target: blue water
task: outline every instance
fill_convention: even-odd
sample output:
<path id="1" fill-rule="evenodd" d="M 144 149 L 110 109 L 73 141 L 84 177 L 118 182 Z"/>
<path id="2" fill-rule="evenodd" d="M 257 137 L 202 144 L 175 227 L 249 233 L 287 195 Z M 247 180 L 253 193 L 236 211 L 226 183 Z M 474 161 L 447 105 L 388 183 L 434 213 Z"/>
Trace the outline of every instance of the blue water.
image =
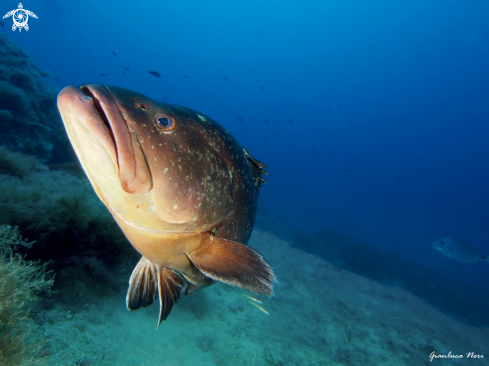
<path id="1" fill-rule="evenodd" d="M 268 185 L 261 189 L 259 226 L 286 238 L 294 236 L 294 245 L 301 247 L 301 234 L 318 243 L 305 248 L 321 255 L 321 231 L 332 230 L 367 242 L 377 253 L 369 263 L 374 268 L 386 265 L 390 258 L 398 258 L 421 272 L 399 269 L 401 279 L 380 278 L 383 282 L 403 286 L 403 278 L 433 274 L 445 280 L 437 291 L 453 291 L 453 303 L 488 300 L 489 263 L 461 264 L 434 251 L 430 243 L 442 237 L 458 237 L 489 254 L 489 30 L 487 1 L 290 1 L 137 1 L 59 1 L 38 0 L 23 2 L 24 8 L 33 11 L 40 19 L 29 19 L 29 31 L 11 32 L 11 19 L 4 19 L 2 31 L 23 48 L 41 68 L 52 73 L 47 81 L 57 88 L 86 83 L 112 84 L 139 91 L 153 98 L 198 109 L 222 124 L 257 158 L 269 167 Z M 488 307 L 471 308 L 472 323 L 489 324 Z M 3 1 L 0 8 L 2 14 L 18 7 L 17 1 Z M 162 77 L 153 77 L 147 70 L 157 70 Z M 466 318 L 462 308 L 455 316 Z"/>

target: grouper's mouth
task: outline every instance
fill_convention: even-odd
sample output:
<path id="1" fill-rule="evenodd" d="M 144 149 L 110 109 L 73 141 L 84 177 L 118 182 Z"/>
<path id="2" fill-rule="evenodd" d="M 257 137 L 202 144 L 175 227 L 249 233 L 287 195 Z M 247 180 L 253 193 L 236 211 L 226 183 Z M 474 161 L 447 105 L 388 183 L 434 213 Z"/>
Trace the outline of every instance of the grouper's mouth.
<path id="1" fill-rule="evenodd" d="M 143 232 L 153 231 L 161 233 L 204 230 L 222 220 L 224 214 L 207 211 L 201 216 L 199 208 L 207 206 L 209 191 L 208 177 L 213 174 L 216 181 L 220 177 L 208 167 L 205 162 L 198 163 L 197 159 L 192 160 L 191 148 L 199 152 L 197 142 L 178 153 L 177 159 L 184 155 L 184 162 L 174 166 L 171 156 L 174 151 L 166 147 L 167 136 L 152 131 L 154 118 L 152 113 L 160 113 L 158 108 L 151 109 L 151 100 L 145 101 L 150 107 L 148 112 L 144 112 L 136 107 L 138 101 L 145 100 L 140 96 L 115 87 L 89 84 L 80 87 L 68 86 L 58 94 L 58 106 L 65 128 L 74 150 L 86 174 L 98 196 L 109 209 L 116 219 Z M 234 208 L 234 204 L 231 189 L 225 189 L 223 195 L 215 195 L 213 199 L 226 205 L 226 215 Z M 228 177 L 225 163 L 216 158 L 224 177 Z M 226 178 L 223 183 L 228 187 L 232 180 Z M 145 144 L 145 139 L 155 138 Z M 165 154 L 171 155 L 167 160 Z"/>
<path id="2" fill-rule="evenodd" d="M 104 148 L 113 163 L 124 191 L 131 194 L 148 192 L 152 187 L 151 174 L 143 152 L 140 146 L 134 131 L 130 131 L 126 120 L 109 88 L 104 85 L 82 85 L 79 89 L 71 86 L 67 87 L 61 91 L 58 100 L 60 110 L 68 110 L 63 114 L 63 120 L 65 113 L 75 116 L 85 126 Z"/>
<path id="3" fill-rule="evenodd" d="M 102 105 L 101 104 L 99 99 L 94 95 L 92 91 L 88 85 L 84 85 L 79 88 L 82 93 L 88 97 L 92 99 L 95 108 L 99 114 L 100 119 L 102 120 L 110 135 L 112 139 L 115 149 L 117 145 L 115 138 L 109 121 Z M 102 85 L 101 88 L 105 89 L 105 92 L 110 96 L 105 86 Z"/>

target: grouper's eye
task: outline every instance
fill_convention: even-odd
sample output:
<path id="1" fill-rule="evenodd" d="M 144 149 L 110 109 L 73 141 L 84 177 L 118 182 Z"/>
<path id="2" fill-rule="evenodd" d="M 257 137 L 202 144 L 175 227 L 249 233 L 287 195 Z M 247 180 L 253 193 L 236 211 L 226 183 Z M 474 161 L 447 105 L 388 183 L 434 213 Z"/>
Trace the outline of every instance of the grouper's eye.
<path id="1" fill-rule="evenodd" d="M 174 129 L 176 125 L 175 120 L 171 117 L 165 114 L 157 114 L 155 117 L 156 127 L 160 130 L 166 131 L 170 131 Z"/>

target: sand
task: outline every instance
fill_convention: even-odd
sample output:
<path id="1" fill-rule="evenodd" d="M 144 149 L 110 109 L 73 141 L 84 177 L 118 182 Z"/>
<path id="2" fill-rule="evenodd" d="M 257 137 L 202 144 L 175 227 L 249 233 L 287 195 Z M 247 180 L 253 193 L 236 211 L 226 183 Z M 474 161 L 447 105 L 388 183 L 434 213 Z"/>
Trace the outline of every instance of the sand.
<path id="1" fill-rule="evenodd" d="M 154 304 L 150 308 L 129 312 L 125 307 L 126 288 L 121 288 L 117 295 L 101 299 L 97 304 L 87 303 L 76 313 L 65 306 L 60 305 L 42 314 L 44 322 L 38 326 L 48 339 L 43 359 L 50 365 L 156 365 L 175 366 L 198 365 L 363 365 L 488 365 L 489 329 L 473 328 L 453 320 L 405 290 L 381 285 L 371 280 L 337 268 L 316 256 L 300 251 L 268 232 L 255 230 L 250 243 L 272 265 L 279 280 L 275 285 L 275 296 L 271 298 L 260 298 L 269 315 L 252 306 L 242 290 L 221 284 L 217 284 L 181 298 L 166 321 L 156 330 L 158 306 Z M 440 356 L 464 356 L 461 358 L 429 359 L 432 352 Z M 487 358 L 466 358 L 469 351 Z"/>

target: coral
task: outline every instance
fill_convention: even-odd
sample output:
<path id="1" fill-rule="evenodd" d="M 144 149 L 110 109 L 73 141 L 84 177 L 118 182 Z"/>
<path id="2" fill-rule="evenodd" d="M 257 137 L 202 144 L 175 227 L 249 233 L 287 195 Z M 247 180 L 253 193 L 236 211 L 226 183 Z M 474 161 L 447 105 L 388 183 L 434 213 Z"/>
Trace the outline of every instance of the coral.
<path id="1" fill-rule="evenodd" d="M 28 318 L 29 311 L 36 299 L 38 293 L 50 290 L 53 280 L 49 279 L 45 267 L 36 262 L 26 262 L 23 257 L 14 252 L 15 248 L 20 246 L 29 247 L 33 244 L 23 239 L 17 228 L 2 224 L 0 228 L 0 365 L 21 365 L 38 364 L 34 358 L 40 353 L 40 347 L 42 343 L 34 333 L 32 323 Z"/>

